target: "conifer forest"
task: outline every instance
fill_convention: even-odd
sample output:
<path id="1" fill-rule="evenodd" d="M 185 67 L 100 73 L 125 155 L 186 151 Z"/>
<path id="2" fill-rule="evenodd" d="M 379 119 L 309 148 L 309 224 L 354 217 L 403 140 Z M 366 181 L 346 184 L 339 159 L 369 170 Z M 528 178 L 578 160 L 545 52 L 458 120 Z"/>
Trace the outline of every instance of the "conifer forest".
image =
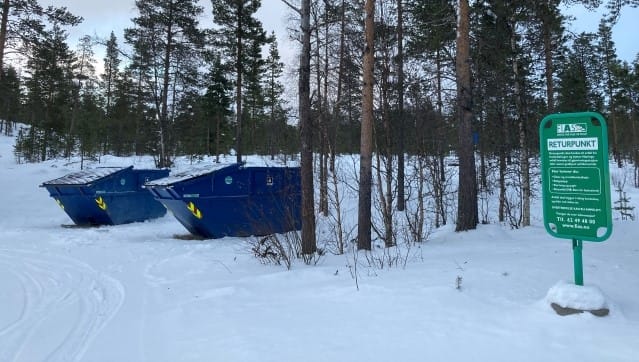
<path id="1" fill-rule="evenodd" d="M 486 193 L 499 194 L 499 220 L 518 227 L 530 225 L 531 176 L 539 173 L 539 122 L 547 113 L 597 111 L 607 119 L 611 161 L 639 166 L 639 56 L 630 62 L 618 58 L 611 34 L 619 17 L 626 9 L 639 6 L 639 0 L 565 0 L 515 1 L 493 0 L 211 0 L 206 9 L 199 0 L 136 0 L 130 23 L 124 32 L 83 36 L 78 43 L 68 37 L 68 30 L 84 21 L 69 8 L 42 5 L 36 0 L 3 0 L 0 33 L 0 132 L 17 135 L 15 154 L 17 162 L 39 162 L 54 158 L 153 155 L 157 167 L 169 167 L 177 156 L 201 157 L 233 154 L 239 162 L 247 154 L 300 159 L 302 170 L 303 208 L 328 214 L 329 190 L 336 157 L 351 154 L 359 156 L 359 213 L 358 249 L 370 249 L 371 196 L 385 221 L 374 230 L 388 246 L 395 244 L 392 217 L 394 210 L 405 210 L 408 193 L 424 198 L 422 184 L 427 183 L 437 226 L 449 223 L 449 192 L 457 193 L 456 230 L 468 230 L 483 222 L 480 198 Z M 275 34 L 265 31 L 255 12 L 272 1 L 283 1 L 290 11 L 289 36 L 298 44 L 296 64 L 283 64 Z M 572 33 L 566 29 L 571 20 L 562 10 L 577 3 L 591 9 L 605 9 L 596 33 Z M 302 232 L 303 254 L 315 253 L 313 221 L 305 217 Z M 201 19 L 207 17 L 214 26 L 203 28 Z M 313 197 L 313 182 L 317 183 L 319 199 Z M 419 182 L 410 178 L 416 175 L 430 175 Z M 639 172 L 635 172 L 634 186 L 639 186 Z M 451 164 L 456 165 L 454 178 L 450 173 Z"/>

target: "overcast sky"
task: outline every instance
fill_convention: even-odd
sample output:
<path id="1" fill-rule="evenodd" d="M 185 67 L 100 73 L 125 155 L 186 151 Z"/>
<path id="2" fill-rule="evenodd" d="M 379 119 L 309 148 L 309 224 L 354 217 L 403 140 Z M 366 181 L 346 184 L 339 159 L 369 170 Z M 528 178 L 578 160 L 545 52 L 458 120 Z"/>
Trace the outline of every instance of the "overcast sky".
<path id="1" fill-rule="evenodd" d="M 119 40 L 119 44 L 123 44 L 123 28 L 131 26 L 131 19 L 137 15 L 134 4 L 135 0 L 41 0 L 41 3 L 46 5 L 50 4 L 67 7 L 71 12 L 84 18 L 84 22 L 70 32 L 69 42 L 73 48 L 78 38 L 86 34 L 100 36 L 106 38 L 113 29 Z M 277 36 L 280 50 L 283 60 L 287 65 L 294 61 L 296 51 L 295 44 L 288 40 L 286 29 L 291 11 L 279 0 L 262 0 L 262 7 L 257 15 L 261 20 L 265 29 L 269 33 L 274 30 Z M 613 28 L 613 39 L 616 45 L 619 58 L 630 62 L 634 60 L 639 52 L 639 43 L 636 39 L 639 28 L 639 9 L 624 8 L 619 23 Z M 578 5 L 569 8 L 569 12 L 578 19 L 573 24 L 571 30 L 575 32 L 589 31 L 596 32 L 599 22 L 600 14 L 589 12 Z M 211 4 L 210 0 L 200 0 L 201 5 L 206 8 L 200 23 L 206 25 L 213 23 L 210 8 Z M 97 59 L 101 60 L 102 49 L 95 49 Z"/>
<path id="2" fill-rule="evenodd" d="M 65 6 L 73 15 L 81 16 L 84 20 L 79 26 L 69 29 L 69 44 L 74 50 L 80 37 L 84 35 L 97 36 L 101 38 L 107 38 L 113 30 L 120 46 L 124 46 L 124 29 L 132 26 L 131 19 L 138 15 L 135 5 L 135 0 L 40 0 L 41 4 L 46 5 Z M 279 0 L 262 0 L 262 6 L 257 15 L 268 34 L 275 31 L 282 60 L 285 64 L 291 64 L 297 51 L 294 43 L 288 39 L 286 28 L 291 12 L 288 7 Z M 204 11 L 200 20 L 201 25 L 207 27 L 212 25 L 211 0 L 200 0 L 200 5 L 204 7 Z M 105 51 L 97 45 L 94 49 L 98 63 L 96 69 L 100 73 L 102 60 Z"/>

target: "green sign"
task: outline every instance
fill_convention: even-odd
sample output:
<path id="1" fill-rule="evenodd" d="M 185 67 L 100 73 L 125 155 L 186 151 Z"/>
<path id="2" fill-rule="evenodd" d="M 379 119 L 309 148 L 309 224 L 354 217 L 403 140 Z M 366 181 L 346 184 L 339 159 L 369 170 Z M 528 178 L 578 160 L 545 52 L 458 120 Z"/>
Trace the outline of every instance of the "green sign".
<path id="1" fill-rule="evenodd" d="M 612 234 L 612 226 L 607 131 L 605 119 L 599 113 L 589 112 L 582 113 L 554 114 L 546 116 L 540 123 L 540 142 L 543 204 L 544 224 L 547 231 L 555 237 L 577 240 L 604 241 Z"/>

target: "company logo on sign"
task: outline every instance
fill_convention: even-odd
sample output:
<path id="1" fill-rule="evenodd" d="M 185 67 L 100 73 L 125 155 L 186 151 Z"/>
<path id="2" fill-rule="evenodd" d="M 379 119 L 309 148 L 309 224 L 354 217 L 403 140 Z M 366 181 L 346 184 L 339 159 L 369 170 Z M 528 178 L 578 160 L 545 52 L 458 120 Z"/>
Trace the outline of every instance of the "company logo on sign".
<path id="1" fill-rule="evenodd" d="M 586 123 L 568 123 L 564 124 L 557 124 L 557 136 L 563 136 L 579 134 L 585 134 L 587 131 L 587 127 Z"/>

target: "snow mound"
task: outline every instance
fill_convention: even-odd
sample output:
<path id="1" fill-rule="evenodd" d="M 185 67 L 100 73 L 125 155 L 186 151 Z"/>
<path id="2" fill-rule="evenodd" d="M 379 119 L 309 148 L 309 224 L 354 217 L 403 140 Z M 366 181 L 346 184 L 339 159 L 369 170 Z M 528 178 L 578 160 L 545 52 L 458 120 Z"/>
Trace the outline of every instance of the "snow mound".
<path id="1" fill-rule="evenodd" d="M 609 308 L 609 303 L 607 302 L 607 298 L 601 290 L 596 286 L 591 285 L 587 286 L 581 286 L 565 281 L 561 281 L 551 287 L 546 296 L 546 301 L 550 304 L 555 303 L 566 308 L 572 308 L 585 311 L 593 310 L 597 310 L 605 308 Z"/>

